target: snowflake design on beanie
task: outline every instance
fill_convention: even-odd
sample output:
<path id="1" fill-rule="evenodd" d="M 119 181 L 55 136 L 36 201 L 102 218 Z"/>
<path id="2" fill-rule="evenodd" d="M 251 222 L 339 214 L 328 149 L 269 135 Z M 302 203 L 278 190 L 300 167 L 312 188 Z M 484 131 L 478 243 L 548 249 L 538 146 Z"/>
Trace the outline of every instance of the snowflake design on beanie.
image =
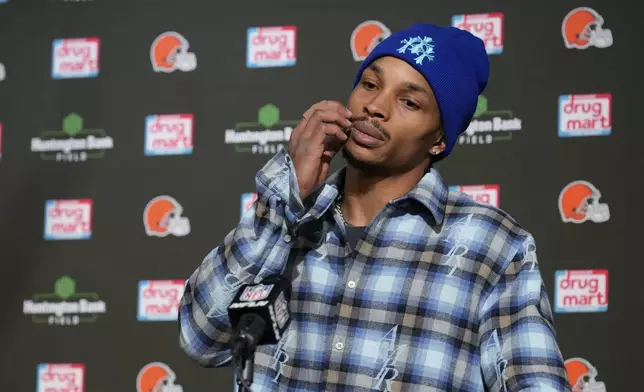
<path id="1" fill-rule="evenodd" d="M 414 55 L 419 55 L 414 59 L 417 64 L 422 65 L 423 61 L 426 59 L 431 62 L 434 58 L 434 50 L 433 39 L 427 36 L 423 37 L 417 36 L 404 39 L 400 42 L 404 45 L 397 49 L 397 53 L 405 54 L 408 49 L 410 53 Z"/>

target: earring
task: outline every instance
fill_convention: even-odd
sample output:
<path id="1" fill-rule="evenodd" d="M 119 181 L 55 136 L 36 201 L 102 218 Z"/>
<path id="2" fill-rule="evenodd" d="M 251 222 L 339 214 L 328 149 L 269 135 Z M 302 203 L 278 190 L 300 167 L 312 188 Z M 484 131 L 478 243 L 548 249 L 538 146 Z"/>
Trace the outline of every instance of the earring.
<path id="1" fill-rule="evenodd" d="M 438 155 L 440 152 L 438 148 L 434 148 L 433 150 L 432 148 L 432 154 L 434 155 Z"/>

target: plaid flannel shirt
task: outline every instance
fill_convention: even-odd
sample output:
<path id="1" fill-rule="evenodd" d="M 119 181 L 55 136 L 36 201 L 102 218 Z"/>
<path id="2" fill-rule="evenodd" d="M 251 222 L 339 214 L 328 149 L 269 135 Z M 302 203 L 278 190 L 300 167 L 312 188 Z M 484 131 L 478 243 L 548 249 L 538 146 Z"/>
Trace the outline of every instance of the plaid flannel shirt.
<path id="1" fill-rule="evenodd" d="M 502 210 L 476 203 L 464 194 L 448 190 L 436 169 L 429 170 L 416 187 L 404 196 L 387 204 L 373 220 L 354 250 L 345 243 L 345 229 L 333 205 L 342 182 L 344 170 L 337 172 L 303 204 L 290 157 L 282 148 L 256 175 L 258 198 L 254 206 L 190 276 L 179 308 L 180 344 L 185 353 L 206 368 L 229 364 L 231 327 L 226 308 L 241 285 L 260 281 L 270 274 L 281 273 L 292 281 L 291 324 L 278 344 L 258 347 L 255 359 L 253 391 L 436 391 L 553 392 L 570 391 L 562 357 L 556 340 L 550 303 L 539 271 L 534 238 Z"/>

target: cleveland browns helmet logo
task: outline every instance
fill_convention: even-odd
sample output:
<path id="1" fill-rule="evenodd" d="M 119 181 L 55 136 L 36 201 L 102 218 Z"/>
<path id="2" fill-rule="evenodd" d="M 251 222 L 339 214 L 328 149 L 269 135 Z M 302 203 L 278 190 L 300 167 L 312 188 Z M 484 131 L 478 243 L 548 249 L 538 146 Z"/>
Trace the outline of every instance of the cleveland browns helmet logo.
<path id="1" fill-rule="evenodd" d="M 183 212 L 183 207 L 173 198 L 166 195 L 153 198 L 146 206 L 144 210 L 143 218 L 146 234 L 150 236 L 165 237 L 169 235 L 180 236 L 184 236 L 190 233 L 190 223 L 188 218 L 182 216 Z"/>
<path id="2" fill-rule="evenodd" d="M 606 387 L 604 382 L 596 381 L 598 374 L 597 370 L 591 363 L 584 359 L 580 358 L 572 358 L 565 361 L 565 366 L 572 392 L 606 392 Z"/>
<path id="3" fill-rule="evenodd" d="M 562 24 L 562 33 L 565 45 L 568 48 L 585 49 L 591 46 L 599 48 L 605 48 L 611 46 L 613 42 L 611 30 L 602 28 L 604 21 L 601 15 L 591 8 L 583 7 L 579 7 L 570 11 L 565 17 Z"/>
<path id="4" fill-rule="evenodd" d="M 179 385 L 175 385 L 176 376 L 172 369 L 166 364 L 159 362 L 154 362 L 148 364 L 141 369 L 137 377 L 137 392 L 183 392 L 183 388 Z"/>
<path id="5" fill-rule="evenodd" d="M 589 220 L 598 223 L 606 222 L 610 217 L 609 205 L 599 202 L 601 194 L 597 188 L 592 184 L 586 181 L 574 181 L 565 186 L 561 192 L 559 198 L 559 211 L 564 222 L 583 223 Z"/>
<path id="6" fill-rule="evenodd" d="M 193 71 L 197 66 L 197 59 L 195 53 L 188 52 L 189 44 L 187 40 L 179 33 L 170 31 L 160 34 L 154 41 L 151 46 L 150 55 L 152 66 L 155 72 L 171 73 L 178 70 L 185 72 Z"/>
<path id="7" fill-rule="evenodd" d="M 351 49 L 353 56 L 356 61 L 361 61 L 365 60 L 374 48 L 381 42 L 390 36 L 391 32 L 385 25 L 378 21 L 369 20 L 361 23 L 352 31 L 350 42 Z"/>

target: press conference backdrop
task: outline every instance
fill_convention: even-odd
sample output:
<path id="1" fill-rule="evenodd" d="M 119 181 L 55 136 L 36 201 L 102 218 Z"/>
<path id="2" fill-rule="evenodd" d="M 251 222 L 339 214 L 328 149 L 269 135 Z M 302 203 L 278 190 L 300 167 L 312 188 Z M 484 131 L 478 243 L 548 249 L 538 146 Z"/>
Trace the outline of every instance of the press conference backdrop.
<path id="1" fill-rule="evenodd" d="M 453 26 L 471 31 L 485 41 L 491 63 L 491 78 L 468 131 L 462 136 L 451 157 L 436 166 L 450 185 L 510 213 L 535 235 L 538 261 L 555 313 L 556 328 L 572 384 L 584 379 L 604 383 L 608 392 L 633 390 L 642 360 L 641 311 L 644 300 L 640 283 L 644 268 L 636 247 L 641 241 L 641 87 L 640 16 L 623 1 L 480 2 L 376 1 L 243 2 L 173 1 L 150 2 L 7 0 L 0 3 L 0 204 L 3 320 L 0 326 L 2 389 L 9 391 L 147 391 L 165 378 L 187 392 L 233 390 L 232 369 L 200 369 L 178 347 L 177 306 L 186 278 L 237 223 L 242 212 L 252 204 L 256 172 L 287 140 L 304 111 L 319 100 L 332 99 L 346 102 L 359 62 L 383 37 L 420 21 Z M 344 164 L 339 156 L 334 169 Z"/>

